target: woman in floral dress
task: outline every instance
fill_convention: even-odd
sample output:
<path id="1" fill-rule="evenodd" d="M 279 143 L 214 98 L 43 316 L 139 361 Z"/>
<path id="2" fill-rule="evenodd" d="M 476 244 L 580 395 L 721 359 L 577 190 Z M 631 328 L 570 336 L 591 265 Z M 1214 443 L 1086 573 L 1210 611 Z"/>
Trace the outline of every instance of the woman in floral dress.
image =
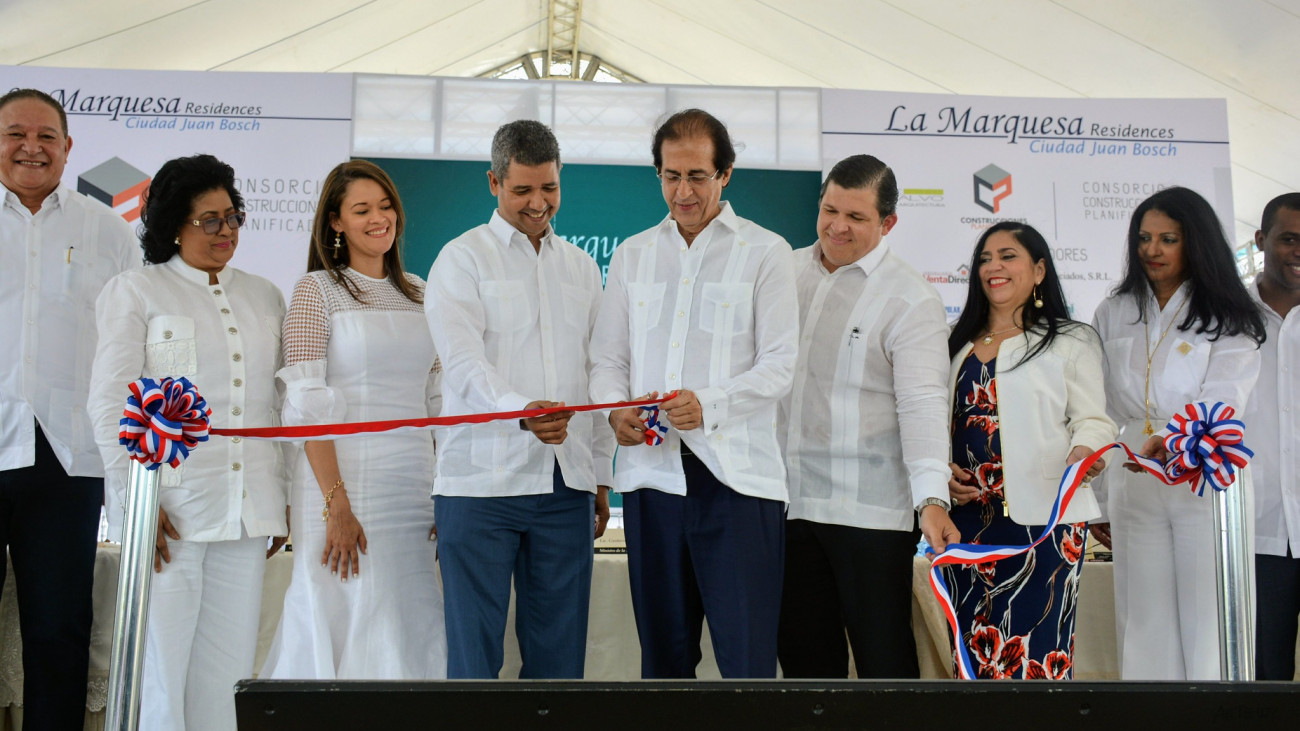
<path id="1" fill-rule="evenodd" d="M 1089 326 L 1072 320 L 1045 239 L 1030 226 L 1009 221 L 988 229 L 976 245 L 966 306 L 949 339 L 954 397 L 952 433 L 952 517 L 965 543 L 1026 546 L 1040 535 L 1047 521 L 1064 469 L 1114 440 L 1116 427 L 1106 415 L 1100 339 Z M 961 640 L 979 678 L 1064 679 L 1072 677 L 1074 624 L 1087 522 L 1100 514 L 1090 488 L 1081 488 L 1050 538 L 1028 553 L 994 562 L 945 568 L 962 634 Z M 1105 464 L 1099 460 L 1087 477 L 1095 476 Z"/>

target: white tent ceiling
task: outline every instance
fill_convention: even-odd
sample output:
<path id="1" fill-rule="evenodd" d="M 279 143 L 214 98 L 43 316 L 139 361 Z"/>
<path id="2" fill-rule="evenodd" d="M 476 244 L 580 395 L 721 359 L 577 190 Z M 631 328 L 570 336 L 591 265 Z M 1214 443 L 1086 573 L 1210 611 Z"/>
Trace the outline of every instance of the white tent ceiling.
<path id="1" fill-rule="evenodd" d="M 1063 97 L 1220 97 L 1228 100 L 1238 243 L 1253 235 L 1263 204 L 1275 194 L 1300 188 L 1300 58 L 1300 0 L 697 0 L 687 3 L 662 0 L 585 0 L 578 46 L 644 80 L 656 83 L 834 87 L 944 93 Z M 548 2 L 541 0 L 0 0 L 0 64 L 108 68 L 265 71 L 356 72 L 457 76 L 479 75 L 527 52 L 546 48 Z"/>

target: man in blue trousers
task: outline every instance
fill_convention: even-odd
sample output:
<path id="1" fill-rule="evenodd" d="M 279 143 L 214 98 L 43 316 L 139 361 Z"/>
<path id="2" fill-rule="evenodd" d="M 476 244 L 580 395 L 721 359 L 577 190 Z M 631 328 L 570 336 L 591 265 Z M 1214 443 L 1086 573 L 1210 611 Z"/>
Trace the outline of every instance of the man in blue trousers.
<path id="1" fill-rule="evenodd" d="M 798 349 L 798 308 L 791 248 L 782 237 L 738 216 L 720 197 L 731 178 L 736 154 L 725 126 L 709 113 L 693 108 L 673 115 L 656 132 L 652 152 L 669 214 L 660 224 L 625 241 L 612 256 L 604 301 L 593 338 L 592 401 L 617 401 L 651 392 L 676 394 L 661 406 L 669 430 L 661 444 L 647 445 L 640 412 L 629 408 L 612 412 L 609 418 L 620 447 L 614 484 L 623 493 L 633 605 L 642 651 L 642 675 L 648 678 L 692 678 L 700 658 L 701 623 L 707 617 L 720 672 L 727 678 L 775 678 L 784 550 L 786 475 L 775 430 L 778 403 L 790 390 Z"/>
<path id="2" fill-rule="evenodd" d="M 595 533 L 599 536 L 607 519 L 613 443 L 609 428 L 594 414 L 562 411 L 534 418 L 449 429 L 439 433 L 435 501 L 448 647 L 449 679 L 497 678 L 503 663 L 503 644 L 512 580 L 516 594 L 516 630 L 522 658 L 521 678 L 583 678 Z M 595 262 L 584 251 L 555 235 L 550 223 L 560 203 L 560 145 L 549 129 L 536 121 L 524 120 L 503 125 L 494 136 L 488 184 L 499 205 L 490 220 L 445 245 L 429 273 L 425 311 L 442 366 L 442 415 L 516 411 L 584 403 L 588 387 L 588 343 L 601 298 L 601 275 Z"/>

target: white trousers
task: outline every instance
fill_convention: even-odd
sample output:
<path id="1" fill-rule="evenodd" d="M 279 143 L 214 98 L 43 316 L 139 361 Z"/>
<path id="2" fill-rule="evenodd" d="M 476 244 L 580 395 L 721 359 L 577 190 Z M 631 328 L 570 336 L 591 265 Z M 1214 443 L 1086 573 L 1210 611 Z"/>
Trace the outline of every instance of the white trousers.
<path id="1" fill-rule="evenodd" d="M 1106 475 L 1110 485 L 1110 513 L 1114 554 L 1115 600 L 1120 673 L 1123 680 L 1217 680 L 1221 677 L 1219 627 L 1212 495 L 1209 487 L 1202 498 L 1193 494 L 1187 485 L 1167 486 L 1150 475 L 1129 473 L 1117 466 Z M 1247 490 L 1247 514 L 1253 518 L 1248 475 L 1244 474 L 1230 489 Z M 1248 546 L 1253 547 L 1253 536 L 1247 535 Z"/>
<path id="2" fill-rule="evenodd" d="M 245 537 L 235 541 L 211 542 L 169 541 L 170 562 L 152 577 L 141 693 L 141 731 L 236 731 L 233 685 L 238 680 L 251 677 L 256 648 L 267 541 L 266 537 Z"/>

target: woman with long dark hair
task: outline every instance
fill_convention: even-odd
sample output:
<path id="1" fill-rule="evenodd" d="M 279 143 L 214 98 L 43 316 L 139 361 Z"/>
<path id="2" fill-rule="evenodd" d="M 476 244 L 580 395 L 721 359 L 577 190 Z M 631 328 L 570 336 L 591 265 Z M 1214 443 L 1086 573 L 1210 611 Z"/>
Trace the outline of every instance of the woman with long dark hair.
<path id="1" fill-rule="evenodd" d="M 1242 411 L 1258 374 L 1265 329 L 1261 314 L 1239 278 L 1230 245 L 1209 202 L 1190 189 L 1175 186 L 1154 194 L 1135 209 L 1129 227 L 1125 277 L 1095 312 L 1094 323 L 1105 345 L 1108 412 L 1121 427 L 1121 440 L 1143 455 L 1166 458 L 1162 443 L 1170 417 L 1191 402 L 1222 402 Z M 1093 525 L 1094 536 L 1114 550 L 1116 609 L 1121 674 L 1124 679 L 1206 680 L 1220 678 L 1211 499 L 1191 494 L 1186 487 L 1169 487 L 1132 466 L 1129 472 L 1114 470 L 1105 478 L 1110 497 L 1104 504 L 1110 524 Z"/>
<path id="2" fill-rule="evenodd" d="M 281 362 L 279 325 L 286 308 L 280 291 L 272 282 L 228 266 L 238 247 L 245 213 L 232 168 L 209 154 L 167 161 L 152 179 L 141 215 L 141 244 L 148 267 L 119 275 L 107 283 L 97 302 L 98 343 L 88 406 L 108 471 L 110 524 L 119 524 L 128 463 L 117 434 L 128 383 L 140 378 L 188 377 L 212 409 L 214 424 L 227 428 L 277 426 L 279 407 L 273 376 Z M 213 438 L 178 467 L 161 466 L 158 524 L 141 693 L 141 728 L 162 730 L 236 729 L 232 685 L 253 673 L 265 562 L 283 543 L 286 533 L 286 484 L 279 446 L 265 441 Z"/>
<path id="3" fill-rule="evenodd" d="M 434 442 L 427 430 L 307 443 L 297 454 L 292 473 L 294 569 L 280 624 L 264 673 L 273 678 L 343 679 L 348 678 L 420 679 L 445 677 L 446 649 L 441 592 L 437 585 L 431 492 L 434 469 Z M 399 248 L 405 217 L 395 185 L 384 171 L 369 161 L 354 160 L 337 165 L 325 179 L 313 229 L 307 274 L 297 282 L 284 324 L 285 367 L 276 375 L 285 385 L 284 421 L 292 425 L 422 418 L 437 413 L 440 401 L 435 351 L 424 317 L 424 280 L 403 270 Z"/>
<path id="4" fill-rule="evenodd" d="M 1113 440 L 1116 428 L 1105 412 L 1101 344 L 1094 330 L 1072 319 L 1044 237 L 1029 225 L 1004 221 L 984 231 L 974 250 L 966 305 L 949 338 L 954 397 L 950 494 L 954 504 L 951 516 L 964 541 L 986 544 L 1027 545 L 1037 538 L 1047 522 L 1063 470 Z M 1100 514 L 1090 489 L 1080 488 L 1051 538 L 1026 554 L 989 563 L 945 569 L 965 644 L 980 678 L 1062 679 L 1072 677 L 1074 623 L 1087 521 Z M 1099 461 L 1088 476 L 1095 476 L 1105 464 Z"/>

